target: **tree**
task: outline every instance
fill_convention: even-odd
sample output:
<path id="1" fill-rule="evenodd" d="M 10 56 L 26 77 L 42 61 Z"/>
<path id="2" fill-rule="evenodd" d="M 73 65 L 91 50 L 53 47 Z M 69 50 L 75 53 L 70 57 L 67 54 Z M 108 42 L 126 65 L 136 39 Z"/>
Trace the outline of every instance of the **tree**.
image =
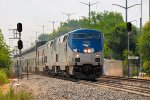
<path id="1" fill-rule="evenodd" d="M 76 29 L 81 28 L 80 21 L 76 20 L 72 20 L 65 22 L 61 22 L 61 26 L 55 31 L 50 33 L 51 34 L 42 34 L 38 37 L 39 41 L 48 40 L 46 41 L 51 40 L 64 34 L 68 33 L 68 32 L 73 30 Z"/>
<path id="2" fill-rule="evenodd" d="M 143 71 L 150 75 L 150 50 L 149 52 L 150 48 L 150 21 L 148 21 L 144 26 L 142 29 L 142 34 L 139 38 L 138 42 L 138 46 L 139 52 L 142 56 L 143 62 L 144 62 L 143 65 Z"/>
<path id="3" fill-rule="evenodd" d="M 38 38 L 39 41 L 47 41 L 51 40 L 51 38 L 49 34 L 40 34 Z"/>
<path id="4" fill-rule="evenodd" d="M 4 40 L 4 38 L 0 29 L 0 68 L 8 68 L 10 65 L 11 64 L 10 53 L 9 49 Z"/>
<path id="5" fill-rule="evenodd" d="M 91 22 L 89 27 L 85 25 L 89 25 L 87 23 L 89 23 L 87 18 L 84 18 L 82 23 L 86 23 L 81 26 L 84 27 L 96 29 L 100 31 L 105 35 L 112 33 L 112 32 L 116 25 L 117 25 L 124 22 L 123 19 L 122 15 L 120 13 L 114 12 L 110 12 L 106 11 L 102 13 L 101 11 L 101 13 L 91 12 Z"/>
<path id="6" fill-rule="evenodd" d="M 143 71 L 147 73 L 149 76 L 150 74 L 150 61 L 144 61 L 143 67 Z"/>
<path id="7" fill-rule="evenodd" d="M 127 30 L 126 27 L 126 23 L 123 22 L 123 23 L 116 25 L 114 29 L 111 34 L 106 35 L 108 36 L 108 46 L 113 52 L 113 53 L 112 57 L 116 59 L 121 59 L 123 60 L 124 59 L 123 55 L 125 50 L 126 52 L 128 44 L 127 32 L 126 34 Z M 129 46 L 130 44 L 129 49 L 130 47 L 130 52 L 134 52 L 131 54 L 135 54 L 137 53 L 136 50 L 137 52 L 136 47 L 137 49 L 136 45 L 138 41 L 138 32 L 137 32 L 135 27 L 133 27 L 132 31 L 130 33 L 129 40 L 130 38 Z"/>
<path id="8" fill-rule="evenodd" d="M 142 56 L 143 60 L 148 61 L 150 61 L 150 21 L 148 21 L 144 26 L 142 30 L 142 34 L 139 39 L 138 44 L 140 54 L 142 54 Z"/>
<path id="9" fill-rule="evenodd" d="M 81 25 L 80 20 L 72 20 L 65 22 L 61 23 L 61 27 L 57 29 L 59 30 L 56 31 L 57 37 L 67 33 L 70 31 L 74 30 L 75 29 L 81 28 Z"/>

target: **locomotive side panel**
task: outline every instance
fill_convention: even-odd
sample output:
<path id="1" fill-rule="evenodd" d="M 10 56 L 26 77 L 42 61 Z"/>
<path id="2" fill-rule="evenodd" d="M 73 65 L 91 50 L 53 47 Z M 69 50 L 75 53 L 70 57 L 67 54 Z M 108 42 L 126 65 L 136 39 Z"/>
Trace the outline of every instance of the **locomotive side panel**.
<path id="1" fill-rule="evenodd" d="M 46 49 L 45 51 L 46 45 L 44 45 L 40 47 L 37 49 L 37 67 L 38 71 L 41 71 L 39 72 L 43 71 L 43 69 L 45 66 L 45 60 L 44 60 L 46 56 Z"/>

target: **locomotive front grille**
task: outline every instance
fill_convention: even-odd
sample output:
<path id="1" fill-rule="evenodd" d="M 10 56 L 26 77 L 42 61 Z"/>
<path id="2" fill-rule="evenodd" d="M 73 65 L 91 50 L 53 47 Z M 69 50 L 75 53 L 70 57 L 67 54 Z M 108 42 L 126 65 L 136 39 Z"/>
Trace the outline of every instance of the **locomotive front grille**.
<path id="1" fill-rule="evenodd" d="M 100 58 L 95 58 L 95 62 L 100 62 Z"/>
<path id="2" fill-rule="evenodd" d="M 84 64 L 82 67 L 82 73 L 86 74 L 90 74 L 93 73 L 93 68 L 91 64 Z"/>
<path id="3" fill-rule="evenodd" d="M 75 62 L 80 62 L 80 58 L 75 58 Z"/>

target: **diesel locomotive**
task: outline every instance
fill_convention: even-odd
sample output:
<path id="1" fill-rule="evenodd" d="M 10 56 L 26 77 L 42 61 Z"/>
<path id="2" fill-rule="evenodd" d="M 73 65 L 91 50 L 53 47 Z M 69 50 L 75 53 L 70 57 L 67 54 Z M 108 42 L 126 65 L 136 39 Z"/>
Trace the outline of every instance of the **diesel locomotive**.
<path id="1" fill-rule="evenodd" d="M 104 58 L 103 53 L 104 45 L 103 47 L 104 41 L 103 35 L 100 31 L 92 29 L 78 29 L 67 33 L 63 35 L 52 40 L 48 41 L 37 42 L 36 45 L 35 45 L 28 49 L 22 52 L 21 61 L 21 70 L 26 72 L 27 68 L 30 72 L 40 73 L 41 72 L 46 74 L 57 75 L 67 77 L 73 77 L 79 79 L 95 79 L 100 77 L 103 73 L 103 66 Z M 14 62 L 13 66 L 17 66 L 17 57 L 18 56 L 14 57 Z"/>

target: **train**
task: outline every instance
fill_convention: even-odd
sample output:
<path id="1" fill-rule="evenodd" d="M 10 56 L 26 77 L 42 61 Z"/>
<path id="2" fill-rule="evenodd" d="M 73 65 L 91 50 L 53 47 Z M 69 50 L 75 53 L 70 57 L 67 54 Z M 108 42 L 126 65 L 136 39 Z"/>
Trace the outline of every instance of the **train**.
<path id="1" fill-rule="evenodd" d="M 44 41 L 38 42 L 33 46 L 28 49 L 23 51 L 21 55 L 21 68 L 22 72 L 27 70 L 28 68 L 29 72 L 32 72 L 39 73 L 43 73 L 47 75 L 57 75 L 65 77 L 70 77 L 78 79 L 95 79 L 100 77 L 103 73 L 104 53 L 103 54 L 104 44 L 104 38 L 103 34 L 99 31 L 94 29 L 76 29 L 56 38 L 53 39 L 49 41 Z M 13 65 L 16 69 L 19 63 L 19 59 L 16 54 L 16 56 L 14 56 Z"/>

